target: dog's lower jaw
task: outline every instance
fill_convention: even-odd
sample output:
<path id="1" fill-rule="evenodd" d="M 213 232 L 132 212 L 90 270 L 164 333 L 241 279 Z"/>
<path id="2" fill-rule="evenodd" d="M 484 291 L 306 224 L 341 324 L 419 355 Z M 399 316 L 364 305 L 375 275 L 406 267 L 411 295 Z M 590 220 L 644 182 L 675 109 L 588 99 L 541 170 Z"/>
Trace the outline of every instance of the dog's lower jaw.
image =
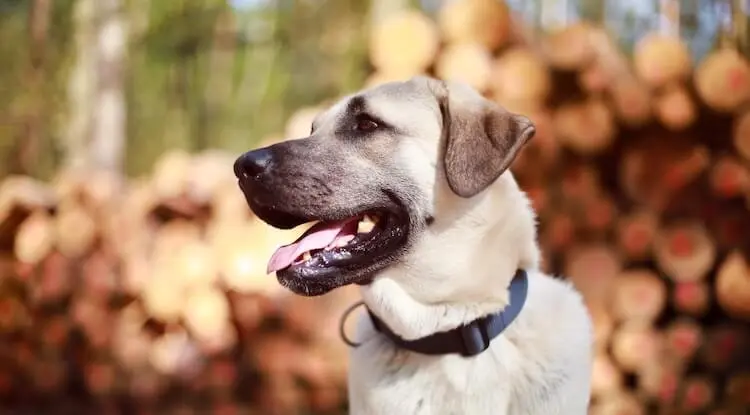
<path id="1" fill-rule="evenodd" d="M 468 322 L 502 309 L 506 306 L 508 301 L 507 296 L 493 301 L 477 303 L 424 304 L 416 300 L 411 296 L 394 280 L 387 277 L 380 277 L 361 289 L 363 300 L 369 309 L 388 325 L 391 330 L 405 340 L 413 340 L 433 334 L 437 332 L 449 330 Z"/>

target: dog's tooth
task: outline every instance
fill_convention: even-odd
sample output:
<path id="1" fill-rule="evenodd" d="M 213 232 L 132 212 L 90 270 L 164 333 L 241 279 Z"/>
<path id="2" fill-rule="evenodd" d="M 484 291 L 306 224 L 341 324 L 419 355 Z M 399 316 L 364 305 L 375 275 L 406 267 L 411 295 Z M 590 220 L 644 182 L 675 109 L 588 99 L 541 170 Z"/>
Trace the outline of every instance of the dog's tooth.
<path id="1" fill-rule="evenodd" d="M 375 222 L 371 220 L 369 216 L 365 216 L 358 224 L 357 233 L 369 233 L 374 228 L 375 224 Z"/>
<path id="2" fill-rule="evenodd" d="M 303 261 L 307 261 L 311 259 L 311 255 L 309 251 L 303 254 Z"/>

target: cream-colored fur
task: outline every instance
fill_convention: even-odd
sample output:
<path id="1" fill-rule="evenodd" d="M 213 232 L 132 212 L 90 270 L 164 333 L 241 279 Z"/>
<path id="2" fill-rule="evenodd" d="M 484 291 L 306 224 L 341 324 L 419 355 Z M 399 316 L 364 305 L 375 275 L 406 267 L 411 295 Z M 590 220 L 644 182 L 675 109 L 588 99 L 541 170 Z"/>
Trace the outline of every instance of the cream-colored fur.
<path id="1" fill-rule="evenodd" d="M 457 355 L 429 356 L 412 353 L 396 347 L 374 329 L 367 315 L 360 316 L 355 341 L 363 343 L 351 352 L 349 387 L 350 414 L 355 415 L 584 415 L 589 402 L 592 349 L 592 329 L 589 316 L 580 296 L 570 284 L 542 273 L 539 268 L 540 254 L 536 239 L 535 216 L 526 197 L 508 170 L 489 187 L 472 198 L 461 198 L 450 190 L 439 162 L 439 117 L 437 105 L 413 101 L 408 111 L 394 102 L 394 96 L 380 97 L 375 93 L 370 99 L 386 119 L 411 117 L 425 124 L 409 138 L 401 141 L 396 152 L 410 175 L 426 192 L 435 222 L 421 233 L 405 257 L 380 273 L 371 285 L 361 287 L 365 304 L 395 332 L 406 339 L 414 339 L 455 327 L 501 309 L 508 303 L 508 284 L 518 268 L 527 269 L 529 280 L 528 298 L 522 313 L 502 334 L 493 340 L 489 349 L 476 357 L 466 358 Z"/>

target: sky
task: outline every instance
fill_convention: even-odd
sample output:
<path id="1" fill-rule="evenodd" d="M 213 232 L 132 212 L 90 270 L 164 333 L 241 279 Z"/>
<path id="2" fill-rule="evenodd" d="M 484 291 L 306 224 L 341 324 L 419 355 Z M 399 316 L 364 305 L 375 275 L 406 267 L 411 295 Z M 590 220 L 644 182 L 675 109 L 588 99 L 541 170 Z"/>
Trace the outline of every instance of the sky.
<path id="1" fill-rule="evenodd" d="M 248 9 L 257 7 L 266 4 L 271 0 L 229 0 L 229 4 L 236 9 Z"/>

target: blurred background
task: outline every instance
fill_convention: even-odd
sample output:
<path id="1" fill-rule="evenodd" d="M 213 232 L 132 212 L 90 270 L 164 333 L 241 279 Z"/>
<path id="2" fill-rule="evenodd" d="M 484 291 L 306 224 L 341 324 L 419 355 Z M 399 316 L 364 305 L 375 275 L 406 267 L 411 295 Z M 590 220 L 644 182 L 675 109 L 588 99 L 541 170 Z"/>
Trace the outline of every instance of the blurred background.
<path id="1" fill-rule="evenodd" d="M 591 415 L 702 414 L 748 415 L 750 409 L 750 2 L 743 0 L 424 0 L 0 0 L 0 414 L 345 414 L 347 348 L 338 335 L 338 321 L 344 309 L 358 300 L 358 290 L 350 287 L 319 298 L 294 297 L 265 274 L 265 263 L 273 249 L 302 231 L 275 231 L 251 217 L 230 170 L 235 157 L 250 147 L 308 135 L 311 118 L 334 99 L 363 87 L 422 74 L 467 82 L 506 107 L 533 118 L 539 131 L 511 168 L 537 210 L 546 271 L 569 278 L 583 292 L 596 325 L 596 348 Z"/>

